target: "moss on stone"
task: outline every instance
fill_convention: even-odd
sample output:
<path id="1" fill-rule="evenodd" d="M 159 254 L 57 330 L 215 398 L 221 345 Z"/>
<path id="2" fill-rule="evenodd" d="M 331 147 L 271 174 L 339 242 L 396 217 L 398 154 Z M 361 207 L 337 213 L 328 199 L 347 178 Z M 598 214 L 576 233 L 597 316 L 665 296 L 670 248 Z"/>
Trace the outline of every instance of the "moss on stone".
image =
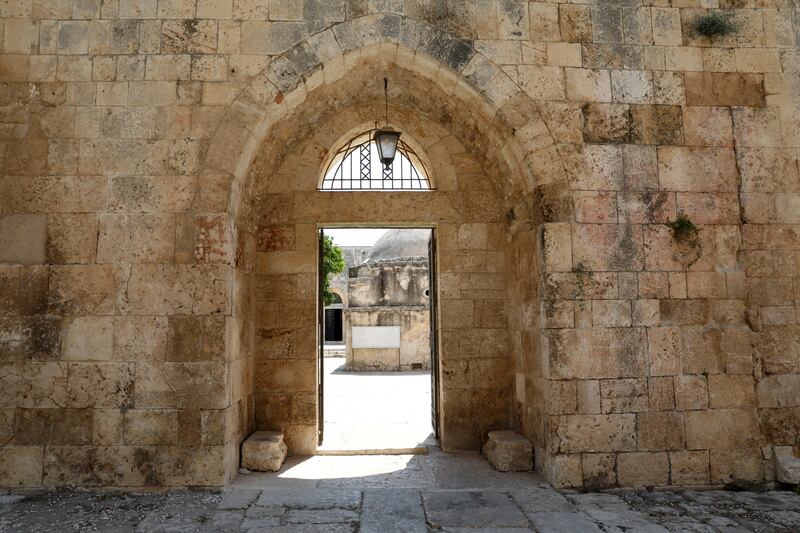
<path id="1" fill-rule="evenodd" d="M 696 32 L 701 35 L 706 37 L 713 38 L 731 34 L 737 31 L 737 26 L 731 13 L 711 12 L 696 18 L 693 25 Z"/>
<path id="2" fill-rule="evenodd" d="M 682 242 L 687 240 L 696 235 L 698 231 L 698 228 L 686 215 L 680 214 L 675 221 L 668 222 L 667 224 L 671 229 L 676 240 Z"/>

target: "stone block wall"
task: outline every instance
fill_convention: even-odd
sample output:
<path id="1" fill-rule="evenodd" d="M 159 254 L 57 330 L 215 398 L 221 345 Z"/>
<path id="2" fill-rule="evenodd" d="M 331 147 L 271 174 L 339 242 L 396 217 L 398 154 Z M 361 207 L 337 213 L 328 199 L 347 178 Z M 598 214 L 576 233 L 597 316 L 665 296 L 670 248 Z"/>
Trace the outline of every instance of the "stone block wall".
<path id="1" fill-rule="evenodd" d="M 797 327 L 795 274 L 793 259 L 793 199 L 799 190 L 797 50 L 791 10 L 759 9 L 739 1 L 733 14 L 739 25 L 736 35 L 713 40 L 696 35 L 691 22 L 707 10 L 670 7 L 559 6 L 559 23 L 583 13 L 582 64 L 563 70 L 565 98 L 578 101 L 575 144 L 560 148 L 570 183 L 573 211 L 570 223 L 545 223 L 541 229 L 541 309 L 546 445 L 538 462 L 551 480 L 563 486 L 720 485 L 735 479 L 761 480 L 773 473 L 763 444 L 798 445 L 796 375 L 800 355 L 793 341 Z M 669 226 L 683 216 L 697 227 L 684 233 Z"/>
<path id="2" fill-rule="evenodd" d="M 359 326 L 399 326 L 400 348 L 373 348 L 353 347 L 351 335 L 346 338 L 346 367 L 348 371 L 393 371 L 430 370 L 431 352 L 430 336 L 431 331 L 429 306 L 416 306 L 368 307 L 354 307 L 345 311 L 348 327 Z"/>
<path id="3" fill-rule="evenodd" d="M 535 441 L 538 467 L 558 486 L 720 484 L 732 478 L 764 479 L 770 472 L 760 449 L 767 444 L 800 446 L 798 270 L 800 223 L 798 10 L 793 0 L 598 0 L 588 3 L 503 0 L 16 0 L 0 6 L 0 485 L 220 485 L 236 473 L 239 442 L 255 425 L 282 425 L 294 453 L 311 453 L 316 433 L 313 350 L 316 225 L 333 221 L 432 224 L 439 228 L 444 443 L 453 448 L 476 448 L 487 430 L 514 425 Z M 324 156 L 344 134 L 381 116 L 382 78 L 389 73 L 398 126 L 427 150 L 439 191 L 425 195 L 365 195 L 357 200 L 314 192 Z M 736 33 L 712 40 L 693 32 L 695 18 L 720 9 L 733 14 Z M 679 240 L 668 225 L 682 213 L 698 230 Z"/>

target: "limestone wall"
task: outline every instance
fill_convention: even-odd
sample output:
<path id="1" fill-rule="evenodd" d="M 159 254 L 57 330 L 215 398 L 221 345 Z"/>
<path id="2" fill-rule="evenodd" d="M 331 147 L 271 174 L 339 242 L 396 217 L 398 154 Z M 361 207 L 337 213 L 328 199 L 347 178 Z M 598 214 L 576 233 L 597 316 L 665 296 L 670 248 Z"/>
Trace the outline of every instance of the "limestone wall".
<path id="1" fill-rule="evenodd" d="M 760 448 L 769 444 L 800 446 L 800 327 L 798 323 L 800 228 L 798 10 L 793 0 L 600 0 L 584 3 L 500 0 L 16 0 L 0 6 L 0 485 L 220 485 L 236 474 L 240 438 L 254 427 L 281 427 L 294 453 L 313 453 L 316 434 L 315 347 L 316 224 L 335 222 L 430 224 L 439 228 L 444 443 L 449 448 L 476 448 L 487 430 L 513 425 L 535 440 L 538 466 L 556 485 L 693 485 L 768 477 Z M 438 189 L 433 193 L 315 193 L 325 155 L 341 137 L 380 118 L 385 75 L 391 77 L 392 120 L 425 149 Z M 693 32 L 695 17 L 718 8 L 732 11 L 737 33 L 711 41 Z M 666 225 L 684 213 L 699 230 L 680 241 Z"/>
<path id="2" fill-rule="evenodd" d="M 349 299 L 349 307 L 390 306 L 428 306 L 430 301 L 429 294 L 429 271 L 427 258 L 416 258 L 407 260 L 383 260 L 372 262 L 352 270 L 348 285 Z"/>
<path id="3" fill-rule="evenodd" d="M 347 339 L 346 365 L 347 371 L 392 371 L 429 370 L 431 361 L 430 340 L 430 312 L 428 306 L 398 306 L 394 307 L 357 307 L 348 309 L 346 313 L 349 326 L 398 326 L 400 335 L 400 348 L 353 348 L 350 335 Z"/>
<path id="4" fill-rule="evenodd" d="M 342 272 L 328 276 L 331 289 L 340 296 L 345 307 L 347 306 L 348 302 L 349 269 L 356 266 L 360 265 L 366 258 L 371 248 L 370 246 L 340 246 L 344 256 L 346 267 Z"/>

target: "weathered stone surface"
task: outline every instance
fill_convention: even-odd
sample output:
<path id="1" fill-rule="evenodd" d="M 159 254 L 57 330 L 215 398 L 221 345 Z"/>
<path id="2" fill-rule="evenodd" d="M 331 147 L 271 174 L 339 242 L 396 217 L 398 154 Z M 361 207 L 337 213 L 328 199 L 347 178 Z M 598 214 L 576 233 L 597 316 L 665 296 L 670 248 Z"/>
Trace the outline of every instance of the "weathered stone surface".
<path id="1" fill-rule="evenodd" d="M 178 412 L 173 410 L 154 410 L 132 409 L 124 412 L 123 431 L 125 444 L 132 445 L 166 446 L 178 444 Z M 186 441 L 180 444 L 188 444 Z"/>
<path id="2" fill-rule="evenodd" d="M 258 471 L 279 471 L 286 456 L 287 447 L 283 440 L 283 433 L 279 432 L 265 431 L 257 431 L 249 436 L 242 444 L 242 467 Z"/>
<path id="3" fill-rule="evenodd" d="M 128 296 L 126 308 L 130 314 L 153 314 L 157 315 L 180 314 L 216 314 L 228 309 L 230 271 L 227 267 L 215 265 L 133 265 L 127 285 Z"/>
<path id="4" fill-rule="evenodd" d="M 483 454 L 496 470 L 507 472 L 526 471 L 533 469 L 533 447 L 529 440 L 515 432 L 506 430 L 507 431 L 489 431 L 488 438 L 482 447 Z"/>
<path id="5" fill-rule="evenodd" d="M 638 449 L 644 451 L 681 450 L 684 446 L 684 421 L 680 413 L 674 412 L 646 412 L 637 414 Z"/>
<path id="6" fill-rule="evenodd" d="M 559 512 L 543 512 L 539 513 L 534 513 L 531 520 L 539 531 L 548 532 L 555 532 L 561 530 L 578 530 L 593 533 L 598 533 L 602 530 L 589 520 L 579 513 Z"/>
<path id="7" fill-rule="evenodd" d="M 52 311 L 67 314 L 111 315 L 114 310 L 119 280 L 114 267 L 110 265 L 64 265 L 50 268 L 50 286 L 48 295 L 49 307 Z"/>
<path id="8" fill-rule="evenodd" d="M 136 407 L 163 408 L 196 408 L 219 409 L 226 407 L 225 391 L 227 390 L 225 379 L 225 367 L 222 363 L 200 362 L 166 362 L 162 363 L 140 363 L 135 366 Z"/>
<path id="9" fill-rule="evenodd" d="M 800 484 L 800 458 L 794 456 L 791 447 L 773 446 L 772 450 L 775 464 L 776 478 L 779 482 L 797 485 Z"/>
<path id="10" fill-rule="evenodd" d="M 260 493 L 255 505 L 266 508 L 274 508 L 278 507 L 310 509 L 314 510 L 337 509 L 357 509 L 361 500 L 361 494 L 359 490 L 325 488 L 315 491 L 310 491 L 300 488 L 281 489 L 270 487 Z"/>
<path id="11" fill-rule="evenodd" d="M 566 453 L 577 452 L 602 452 L 635 450 L 635 414 L 612 414 L 610 415 L 571 415 L 558 417 L 554 430 L 557 439 L 556 444 L 559 450 Z"/>
<path id="12" fill-rule="evenodd" d="M 756 447 L 725 450 L 710 450 L 710 478 L 712 483 L 723 484 L 736 480 L 755 481 L 763 478 L 764 472 L 761 450 Z"/>
<path id="13" fill-rule="evenodd" d="M 686 100 L 688 105 L 749 106 L 764 106 L 763 74 L 711 73 L 689 72 L 685 74 Z"/>
<path id="14" fill-rule="evenodd" d="M 45 262 L 46 217 L 42 215 L 26 214 L 0 216 L 0 262 L 9 263 L 40 264 Z"/>
<path id="15" fill-rule="evenodd" d="M 113 343 L 113 317 L 76 317 L 67 323 L 64 327 L 62 347 L 62 359 L 88 361 L 109 361 L 113 359 L 114 350 Z"/>
<path id="16" fill-rule="evenodd" d="M 93 262 L 96 256 L 97 244 L 97 217 L 93 214 L 57 214 L 48 216 L 47 235 L 47 258 L 50 263 L 64 264 L 77 263 L 85 264 Z"/>
<path id="17" fill-rule="evenodd" d="M 405 531 L 419 533 L 427 531 L 426 520 L 420 496 L 414 489 L 399 489 L 387 488 L 365 492 L 362 504 L 361 529 L 368 531 Z"/>
<path id="18" fill-rule="evenodd" d="M 766 376 L 758 382 L 756 386 L 758 406 L 762 408 L 800 407 L 800 375 L 794 374 Z"/>
<path id="19" fill-rule="evenodd" d="M 67 387 L 67 406 L 80 408 L 85 407 L 128 407 L 132 405 L 134 389 L 134 373 L 132 365 L 121 363 L 70 363 Z"/>
<path id="20" fill-rule="evenodd" d="M 659 147 L 658 151 L 659 155 L 659 180 L 665 189 L 675 191 L 709 191 L 732 192 L 736 190 L 737 172 L 733 149 L 719 148 Z"/>
<path id="21" fill-rule="evenodd" d="M 648 407 L 647 386 L 646 380 L 642 379 L 614 379 L 600 381 L 601 401 L 601 410 L 605 413 L 625 413 L 646 411 Z"/>
<path id="22" fill-rule="evenodd" d="M 606 224 L 602 225 L 581 225 L 573 228 L 573 267 L 581 266 L 583 270 L 613 271 L 618 270 L 640 270 L 643 264 L 642 235 L 639 227 L 626 224 Z"/>
<path id="23" fill-rule="evenodd" d="M 755 412 L 751 409 L 711 409 L 702 411 L 691 411 L 684 413 L 686 424 L 686 446 L 690 449 L 742 449 L 751 447 L 758 442 L 758 424 Z"/>
<path id="24" fill-rule="evenodd" d="M 523 527 L 527 526 L 527 520 L 507 495 L 501 493 L 484 491 L 486 492 L 427 492 L 423 493 L 428 522 L 434 527 L 482 527 L 486 528 Z"/>
<path id="25" fill-rule="evenodd" d="M 664 106 L 632 105 L 630 109 L 631 117 L 631 142 L 638 144 L 661 145 L 678 145 L 683 143 L 683 134 L 681 110 L 679 106 Z"/>
<path id="26" fill-rule="evenodd" d="M 668 458 L 666 453 L 620 453 L 617 458 L 617 472 L 619 483 L 624 486 L 645 486 L 666 485 L 669 473 L 669 465 Z"/>
<path id="27" fill-rule="evenodd" d="M 67 401 L 67 364 L 58 362 L 28 362 L 24 363 L 8 363 L 0 365 L 0 406 L 7 408 L 19 407 L 24 408 L 43 408 L 66 407 Z"/>
<path id="28" fill-rule="evenodd" d="M 553 330 L 547 332 L 547 355 L 550 360 L 551 379 L 584 379 L 613 378 L 644 375 L 646 367 L 646 342 L 644 328 L 598 328 L 590 330 Z"/>
<path id="29" fill-rule="evenodd" d="M 709 483 L 709 457 L 707 451 L 678 451 L 670 453 L 670 472 L 674 484 L 679 485 L 703 485 Z"/>
<path id="30" fill-rule="evenodd" d="M 675 385 L 676 407 L 680 410 L 693 410 L 704 409 L 708 407 L 708 395 L 707 378 L 704 376 L 675 376 Z"/>
<path id="31" fill-rule="evenodd" d="M 34 487 L 41 486 L 43 462 L 43 446 L 5 446 L 0 449 L 0 479 L 4 480 L 4 485 L 11 487 Z"/>

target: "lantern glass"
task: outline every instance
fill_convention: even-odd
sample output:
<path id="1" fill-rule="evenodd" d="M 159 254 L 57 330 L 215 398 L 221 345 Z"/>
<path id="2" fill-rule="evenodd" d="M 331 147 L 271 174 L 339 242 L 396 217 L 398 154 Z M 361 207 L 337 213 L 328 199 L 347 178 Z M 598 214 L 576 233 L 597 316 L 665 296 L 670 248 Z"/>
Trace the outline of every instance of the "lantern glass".
<path id="1" fill-rule="evenodd" d="M 374 137 L 378 148 L 381 163 L 388 167 L 393 161 L 395 157 L 399 138 L 401 133 L 390 130 L 380 130 L 376 132 Z"/>

